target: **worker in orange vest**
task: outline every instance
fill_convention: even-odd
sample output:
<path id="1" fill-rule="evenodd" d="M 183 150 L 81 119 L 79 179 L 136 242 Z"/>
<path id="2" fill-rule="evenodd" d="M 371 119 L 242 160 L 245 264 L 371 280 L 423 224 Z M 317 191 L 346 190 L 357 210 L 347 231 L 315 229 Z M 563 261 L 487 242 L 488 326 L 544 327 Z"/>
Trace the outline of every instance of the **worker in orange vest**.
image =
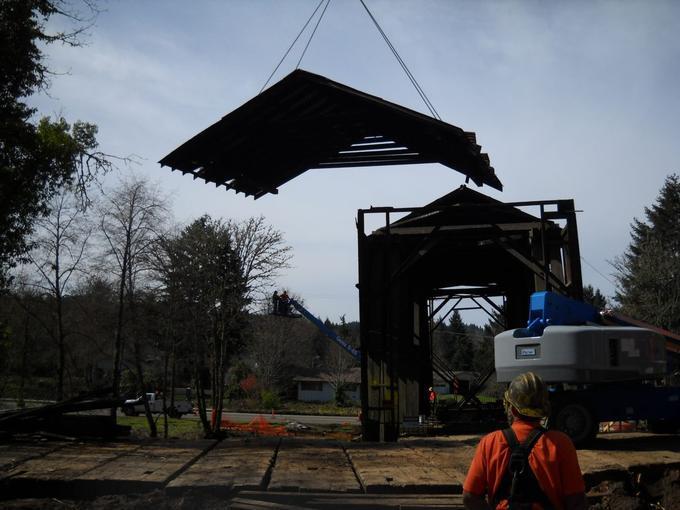
<path id="1" fill-rule="evenodd" d="M 284 289 L 282 293 L 279 297 L 279 313 L 283 315 L 288 315 L 290 312 L 290 299 L 288 295 L 286 290 Z"/>
<path id="2" fill-rule="evenodd" d="M 488 434 L 480 441 L 463 486 L 463 500 L 465 508 L 474 510 L 503 509 L 540 509 L 579 510 L 587 508 L 584 482 L 573 443 L 566 434 L 553 430 L 547 431 L 541 425 L 541 420 L 549 415 L 550 408 L 547 387 L 537 374 L 527 372 L 514 378 L 504 396 L 504 405 L 510 424 L 510 428 Z"/>
<path id="3" fill-rule="evenodd" d="M 430 410 L 430 415 L 434 418 L 436 414 L 437 400 L 437 394 L 433 387 L 429 387 L 428 390 L 428 398 Z"/>

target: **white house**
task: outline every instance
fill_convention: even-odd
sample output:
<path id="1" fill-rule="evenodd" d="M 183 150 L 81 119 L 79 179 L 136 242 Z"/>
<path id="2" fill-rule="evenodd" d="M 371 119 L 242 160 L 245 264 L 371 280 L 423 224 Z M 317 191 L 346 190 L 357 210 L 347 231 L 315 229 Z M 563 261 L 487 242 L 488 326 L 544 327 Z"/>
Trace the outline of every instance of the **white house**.
<path id="1" fill-rule="evenodd" d="M 312 376 L 298 376 L 293 379 L 297 386 L 297 400 L 301 401 L 316 402 L 327 402 L 335 400 L 335 389 L 330 381 L 335 379 L 328 374 L 322 372 Z M 348 370 L 343 377 L 345 384 L 345 398 L 349 401 L 360 402 L 360 384 L 361 378 L 359 366 Z"/>

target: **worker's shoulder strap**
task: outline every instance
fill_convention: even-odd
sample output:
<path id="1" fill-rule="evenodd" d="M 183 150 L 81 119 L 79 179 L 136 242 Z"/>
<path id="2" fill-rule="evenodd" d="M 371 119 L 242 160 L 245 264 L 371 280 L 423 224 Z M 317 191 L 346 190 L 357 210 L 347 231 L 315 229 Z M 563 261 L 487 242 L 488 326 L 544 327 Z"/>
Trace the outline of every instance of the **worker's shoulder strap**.
<path id="1" fill-rule="evenodd" d="M 541 427 L 532 430 L 524 441 L 520 444 L 512 428 L 507 428 L 502 431 L 510 450 L 510 459 L 499 488 L 493 496 L 494 505 L 505 499 L 509 500 L 509 509 L 531 508 L 531 503 L 538 503 L 545 509 L 552 508 L 551 503 L 541 488 L 528 462 L 528 457 L 536 443 L 546 431 Z"/>
<path id="2" fill-rule="evenodd" d="M 513 459 L 517 462 L 521 461 L 525 466 L 529 455 L 537 441 L 546 431 L 543 427 L 537 427 L 530 432 L 524 442 L 520 443 L 519 442 L 512 428 L 505 428 L 502 432 L 509 446 L 511 453 L 511 457 L 509 467 L 510 471 L 514 473 L 519 468 L 523 468 L 521 465 L 513 466 Z"/>

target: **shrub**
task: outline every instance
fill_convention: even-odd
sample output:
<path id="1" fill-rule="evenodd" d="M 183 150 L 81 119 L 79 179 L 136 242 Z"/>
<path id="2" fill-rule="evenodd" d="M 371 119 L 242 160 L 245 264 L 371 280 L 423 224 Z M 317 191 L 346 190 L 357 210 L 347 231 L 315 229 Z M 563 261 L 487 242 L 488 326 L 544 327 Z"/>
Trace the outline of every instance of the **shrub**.
<path id="1" fill-rule="evenodd" d="M 278 409 L 281 405 L 281 401 L 279 396 L 275 392 L 268 390 L 263 390 L 261 393 L 261 401 L 263 408 L 268 409 Z"/>
<path id="2" fill-rule="evenodd" d="M 239 385 L 243 392 L 247 395 L 251 394 L 255 388 L 257 384 L 257 380 L 254 374 L 249 374 L 247 377 L 240 381 Z"/>

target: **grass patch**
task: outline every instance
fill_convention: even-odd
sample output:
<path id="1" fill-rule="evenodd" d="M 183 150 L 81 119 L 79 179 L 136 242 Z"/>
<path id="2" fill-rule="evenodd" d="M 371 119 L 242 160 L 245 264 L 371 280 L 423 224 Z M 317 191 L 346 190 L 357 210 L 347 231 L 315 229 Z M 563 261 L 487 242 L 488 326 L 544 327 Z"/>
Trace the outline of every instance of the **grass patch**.
<path id="1" fill-rule="evenodd" d="M 293 401 L 285 401 L 273 410 L 279 414 L 320 415 L 341 416 L 356 417 L 361 409 L 359 405 L 338 406 L 333 403 L 321 403 Z M 272 409 L 263 407 L 262 403 L 254 400 L 245 400 L 241 401 L 228 401 L 224 403 L 224 412 L 246 412 L 266 414 L 270 413 Z"/>
<path id="2" fill-rule="evenodd" d="M 301 414 L 320 415 L 343 416 L 349 416 L 356 417 L 361 408 L 357 405 L 339 406 L 332 403 L 317 403 L 294 401 L 290 401 L 284 403 L 280 413 Z"/>
<path id="3" fill-rule="evenodd" d="M 202 438 L 204 434 L 200 420 L 184 419 L 168 418 L 168 438 L 191 439 L 197 439 Z M 139 437 L 149 437 L 149 432 L 148 423 L 144 416 L 129 417 L 127 416 L 121 416 L 116 419 L 118 424 L 132 427 L 132 435 Z M 158 437 L 163 437 L 163 430 L 164 424 L 162 416 L 155 415 L 158 432 Z"/>
<path id="4" fill-rule="evenodd" d="M 449 394 L 445 395 L 438 395 L 439 402 L 448 402 L 446 403 L 455 402 L 463 401 L 463 397 L 460 395 Z M 490 403 L 497 402 L 498 398 L 490 396 L 481 395 L 477 395 L 477 398 L 483 403 Z"/>

